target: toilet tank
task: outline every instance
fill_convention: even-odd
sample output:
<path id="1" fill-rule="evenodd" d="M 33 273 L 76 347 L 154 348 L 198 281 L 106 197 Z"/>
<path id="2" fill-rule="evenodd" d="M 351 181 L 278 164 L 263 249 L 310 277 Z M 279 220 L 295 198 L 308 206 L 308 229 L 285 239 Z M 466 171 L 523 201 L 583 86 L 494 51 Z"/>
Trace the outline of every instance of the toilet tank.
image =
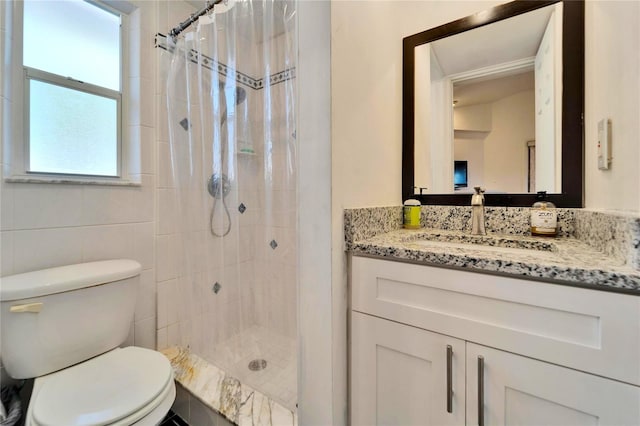
<path id="1" fill-rule="evenodd" d="M 9 375 L 17 379 L 37 377 L 62 369 L 108 351 L 122 344 L 128 336 L 133 318 L 141 265 L 137 261 L 121 259 L 79 264 L 53 268 L 0 278 L 0 350 L 2 361 Z"/>

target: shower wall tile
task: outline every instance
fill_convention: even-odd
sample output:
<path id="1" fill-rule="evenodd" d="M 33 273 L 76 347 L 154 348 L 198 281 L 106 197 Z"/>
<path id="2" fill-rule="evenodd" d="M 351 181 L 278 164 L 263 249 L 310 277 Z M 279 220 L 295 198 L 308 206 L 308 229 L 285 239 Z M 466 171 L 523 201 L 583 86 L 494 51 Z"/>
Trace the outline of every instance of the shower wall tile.
<path id="1" fill-rule="evenodd" d="M 14 216 L 14 229 L 25 229 L 48 228 L 70 226 L 76 226 L 82 223 L 82 211 L 79 207 L 82 203 L 83 186 L 75 185 L 29 184 L 14 184 L 13 194 Z"/>
<path id="2" fill-rule="evenodd" d="M 82 228 L 82 241 L 83 261 L 88 262 L 109 259 L 125 258 L 137 260 L 134 248 L 134 227 L 129 223 L 124 225 L 106 225 L 94 226 Z"/>
<path id="3" fill-rule="evenodd" d="M 69 227 L 67 228 L 57 228 L 15 231 L 13 235 L 13 274 L 83 262 L 82 249 L 83 235 L 82 228 Z"/>
<path id="4" fill-rule="evenodd" d="M 134 0 L 133 2 L 139 9 L 142 15 L 141 17 L 140 24 L 143 29 L 149 30 L 155 33 L 157 28 L 158 24 L 159 13 L 158 12 L 161 7 L 156 3 L 160 2 L 151 2 L 147 0 Z M 149 44 L 149 50 L 153 51 L 154 44 Z"/>
<path id="5" fill-rule="evenodd" d="M 162 99 L 166 99 L 166 95 L 167 79 L 169 72 L 171 61 L 171 54 L 163 49 L 158 48 L 156 51 L 156 73 L 155 92 L 156 96 L 160 96 Z M 166 120 L 166 114 L 164 117 Z"/>
<path id="6" fill-rule="evenodd" d="M 8 68 L 9 62 L 5 59 L 9 53 L 9 49 L 6 48 L 9 46 L 9 41 L 11 40 L 10 36 L 4 29 L 0 29 L 0 97 L 5 98 L 10 98 L 9 92 L 10 88 L 7 83 L 10 80 L 5 78 L 5 75 L 7 75 L 12 71 Z M 4 21 L 4 19 L 0 19 L 0 21 Z"/>
<path id="7" fill-rule="evenodd" d="M 157 279 L 159 282 L 169 280 L 177 277 L 176 266 L 176 251 L 174 246 L 172 243 L 177 237 L 173 235 L 158 235 L 156 238 L 156 263 Z"/>
<path id="8" fill-rule="evenodd" d="M 143 270 L 152 270 L 154 266 L 155 237 L 154 235 L 155 227 L 153 222 L 136 223 L 132 225 L 134 234 L 133 246 L 134 248 L 134 257 L 141 265 Z"/>
<path id="9" fill-rule="evenodd" d="M 168 17 L 170 22 L 169 26 L 174 25 L 175 22 L 181 22 L 189 16 L 196 11 L 196 8 L 189 4 L 183 1 L 168 1 L 164 2 L 168 7 Z"/>
<path id="10" fill-rule="evenodd" d="M 137 187 L 135 193 L 132 203 L 135 206 L 133 220 L 135 222 L 140 222 L 155 221 L 155 183 L 156 179 L 154 174 L 144 174 L 140 176 L 141 187 Z"/>
<path id="11" fill-rule="evenodd" d="M 170 326 L 178 323 L 180 319 L 179 312 L 179 301 L 185 294 L 186 289 L 179 288 L 177 279 L 167 281 L 167 324 Z"/>
<path id="12" fill-rule="evenodd" d="M 176 189 L 158 189 L 157 193 L 158 195 L 158 235 L 174 234 L 177 229 L 176 225 L 177 217 L 176 211 L 177 207 L 176 202 Z"/>
<path id="13" fill-rule="evenodd" d="M 296 237 L 293 229 L 273 227 L 267 227 L 267 235 L 270 235 L 278 244 L 277 248 L 270 251 L 266 250 L 266 260 L 272 262 L 283 264 L 295 265 L 297 260 Z"/>
<path id="14" fill-rule="evenodd" d="M 2 273 L 2 275 L 9 275 L 13 274 L 13 258 L 14 254 L 13 239 L 13 231 L 2 231 L 0 234 L 0 270 Z"/>
<path id="15" fill-rule="evenodd" d="M 5 87 L 5 76 L 9 70 L 7 68 L 6 63 L 3 59 L 0 63 L 0 98 L 10 98 L 9 94 L 8 87 Z M 11 38 L 5 30 L 0 29 L 0 52 L 6 52 L 11 44 Z"/>
<path id="16" fill-rule="evenodd" d="M 169 291 L 170 281 L 162 281 L 157 283 L 157 329 L 166 328 L 168 325 L 168 313 L 169 295 Z"/>
<path id="17" fill-rule="evenodd" d="M 170 324 L 167 328 L 167 340 L 169 347 L 179 345 L 181 345 L 182 341 L 180 331 L 180 323 Z"/>
<path id="18" fill-rule="evenodd" d="M 116 187 L 108 186 L 88 185 L 82 188 L 83 193 L 82 200 L 82 222 L 88 225 L 111 224 L 120 224 L 133 221 L 133 217 L 137 206 L 134 202 L 135 194 L 139 192 L 136 188 L 130 187 Z"/>
<path id="19" fill-rule="evenodd" d="M 157 345 L 156 349 L 158 350 L 162 350 L 168 348 L 167 332 L 167 328 L 163 326 L 163 328 L 158 329 L 156 333 L 156 345 Z"/>
<path id="20" fill-rule="evenodd" d="M 151 127 L 140 126 L 140 150 L 141 154 L 140 165 L 140 174 L 151 174 L 155 175 L 155 164 L 156 152 L 155 129 Z"/>
<path id="21" fill-rule="evenodd" d="M 151 92 L 146 92 L 145 96 L 151 96 L 151 99 L 155 94 L 155 60 L 156 54 L 155 49 L 151 48 L 155 42 L 155 32 L 152 27 L 143 27 L 141 31 L 140 38 L 141 46 L 139 63 L 140 77 L 150 80 L 151 84 L 149 88 Z"/>
<path id="22" fill-rule="evenodd" d="M 155 275 L 152 269 L 142 270 L 140 277 L 140 281 L 137 294 L 135 316 L 135 322 L 151 318 L 154 318 L 154 333 L 155 331 L 155 318 L 157 314 L 156 299 L 156 288 Z"/>
<path id="23" fill-rule="evenodd" d="M 142 347 L 152 349 L 156 349 L 156 328 L 155 324 L 156 322 L 155 317 L 151 317 L 140 321 L 136 321 L 134 325 L 134 345 Z"/>
<path id="24" fill-rule="evenodd" d="M 5 182 L 4 179 L 0 179 L 0 193 L 1 197 L 0 204 L 0 230 L 7 230 L 14 229 L 14 189 L 13 191 L 14 186 Z M 0 164 L 0 177 L 4 176 L 3 172 L 4 170 L 4 166 Z"/>
<path id="25" fill-rule="evenodd" d="M 130 325 L 129 332 L 127 337 L 125 341 L 119 346 L 123 347 L 132 346 L 135 344 L 135 330 L 134 323 L 133 321 Z"/>
<path id="26" fill-rule="evenodd" d="M 152 78 L 144 78 L 140 78 L 140 93 L 141 97 L 140 102 L 140 122 L 138 124 L 149 127 L 155 126 L 154 111 L 155 113 L 154 104 L 155 99 L 154 94 L 154 83 Z"/>
<path id="27" fill-rule="evenodd" d="M 166 95 L 164 91 L 160 94 L 157 94 L 155 98 L 158 117 L 157 136 L 158 140 L 168 145 L 170 138 L 168 118 L 168 112 Z"/>
<path id="28" fill-rule="evenodd" d="M 171 152 L 169 143 L 167 143 L 160 141 L 158 144 L 158 188 L 172 188 L 175 186 L 173 182 L 173 178 L 171 170 Z"/>

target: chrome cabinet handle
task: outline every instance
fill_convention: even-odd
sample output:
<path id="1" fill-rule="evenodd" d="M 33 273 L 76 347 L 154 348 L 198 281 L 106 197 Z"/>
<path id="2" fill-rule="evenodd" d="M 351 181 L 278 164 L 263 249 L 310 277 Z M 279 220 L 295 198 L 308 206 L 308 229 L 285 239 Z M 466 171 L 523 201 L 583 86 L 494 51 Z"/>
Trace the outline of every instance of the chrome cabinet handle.
<path id="1" fill-rule="evenodd" d="M 479 355 L 477 360 L 478 364 L 478 400 L 478 426 L 484 426 L 484 357 Z"/>
<path id="2" fill-rule="evenodd" d="M 453 351 L 451 345 L 447 345 L 446 349 L 447 355 L 447 391 L 446 389 L 447 395 L 447 413 L 453 413 L 452 404 L 453 400 L 452 377 L 452 361 Z"/>

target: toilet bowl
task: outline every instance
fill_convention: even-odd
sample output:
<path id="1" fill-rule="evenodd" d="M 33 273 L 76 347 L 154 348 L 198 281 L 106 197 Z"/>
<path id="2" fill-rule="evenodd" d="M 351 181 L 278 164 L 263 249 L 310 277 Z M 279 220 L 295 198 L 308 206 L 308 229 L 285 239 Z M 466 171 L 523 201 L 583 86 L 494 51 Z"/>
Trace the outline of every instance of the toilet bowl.
<path id="1" fill-rule="evenodd" d="M 175 386 L 172 369 L 168 359 L 158 352 L 140 347 L 119 347 L 127 338 L 133 317 L 140 267 L 137 262 L 129 260 L 113 260 L 73 265 L 26 273 L 2 278 L 0 289 L 0 332 L 3 365 L 10 376 L 17 379 L 35 378 L 26 418 L 26 426 L 157 425 L 162 421 L 175 399 Z"/>
<path id="2" fill-rule="evenodd" d="M 118 348 L 84 362 L 54 373 L 35 379 L 33 390 L 27 413 L 26 426 L 81 425 L 86 426 L 109 425 L 131 425 L 142 426 L 159 424 L 169 410 L 175 398 L 175 386 L 171 367 L 164 356 L 157 352 L 135 347 Z"/>

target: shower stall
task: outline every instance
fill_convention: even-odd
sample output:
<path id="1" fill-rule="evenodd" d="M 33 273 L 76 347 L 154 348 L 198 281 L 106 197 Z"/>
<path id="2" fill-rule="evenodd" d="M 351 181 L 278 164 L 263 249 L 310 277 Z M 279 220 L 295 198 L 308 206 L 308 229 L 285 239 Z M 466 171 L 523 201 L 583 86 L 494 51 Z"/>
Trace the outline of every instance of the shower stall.
<path id="1" fill-rule="evenodd" d="M 166 82 L 163 92 L 167 110 L 158 117 L 166 120 L 168 134 L 166 143 L 160 142 L 159 171 L 169 172 L 159 184 L 159 250 L 170 249 L 175 265 L 175 275 L 170 279 L 158 282 L 158 303 L 170 304 L 166 318 L 158 316 L 158 328 L 167 327 L 169 346 L 183 347 L 294 412 L 296 407 L 297 265 L 297 177 L 295 113 L 295 3 L 291 1 L 229 1 L 216 6 L 175 37 L 158 35 L 160 73 Z"/>

